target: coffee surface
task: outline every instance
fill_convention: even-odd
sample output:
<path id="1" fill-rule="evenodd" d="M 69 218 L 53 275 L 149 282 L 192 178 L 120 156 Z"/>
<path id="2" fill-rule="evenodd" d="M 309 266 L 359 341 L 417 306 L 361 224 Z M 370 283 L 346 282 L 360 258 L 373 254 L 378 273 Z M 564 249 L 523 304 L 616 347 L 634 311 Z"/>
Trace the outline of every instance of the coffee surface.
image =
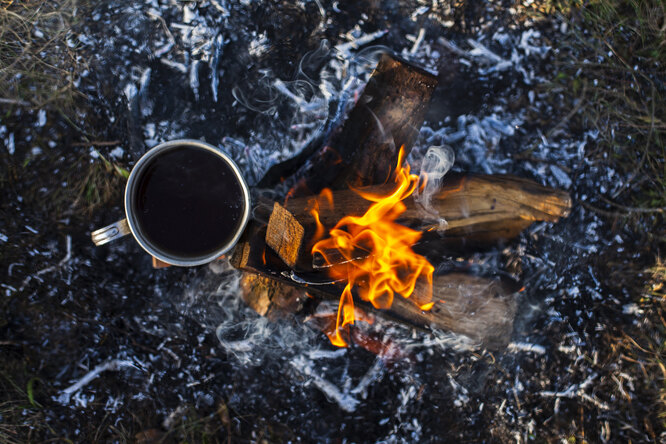
<path id="1" fill-rule="evenodd" d="M 219 156 L 203 148 L 189 147 L 176 147 L 160 154 L 147 166 L 138 179 L 136 190 L 135 209 L 136 219 L 142 232 L 152 246 L 168 254 L 188 258 L 194 258 L 209 255 L 230 242 L 242 221 L 245 205 L 242 188 L 231 167 Z"/>

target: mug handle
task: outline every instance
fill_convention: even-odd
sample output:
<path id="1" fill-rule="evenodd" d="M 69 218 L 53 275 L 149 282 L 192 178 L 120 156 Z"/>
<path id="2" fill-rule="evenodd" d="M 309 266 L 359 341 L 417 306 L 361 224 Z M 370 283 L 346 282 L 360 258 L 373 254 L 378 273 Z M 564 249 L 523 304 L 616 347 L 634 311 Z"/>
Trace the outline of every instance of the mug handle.
<path id="1" fill-rule="evenodd" d="M 123 219 L 110 225 L 92 232 L 91 235 L 92 240 L 97 247 L 122 237 L 131 233 L 127 220 L 128 219 Z"/>

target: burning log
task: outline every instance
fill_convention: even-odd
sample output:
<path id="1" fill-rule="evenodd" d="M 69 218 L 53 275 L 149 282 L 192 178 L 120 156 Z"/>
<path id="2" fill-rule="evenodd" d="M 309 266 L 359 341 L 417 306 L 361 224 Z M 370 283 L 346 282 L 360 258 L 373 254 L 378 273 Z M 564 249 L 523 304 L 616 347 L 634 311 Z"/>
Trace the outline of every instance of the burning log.
<path id="1" fill-rule="evenodd" d="M 341 126 L 332 133 L 319 150 L 297 174 L 304 178 L 292 191 L 292 195 L 305 195 L 318 192 L 325 187 L 336 189 L 346 188 L 348 184 L 358 186 L 384 183 L 389 177 L 402 145 L 407 155 L 416 139 L 425 116 L 429 102 L 438 80 L 434 74 L 391 55 L 383 54 L 362 94 Z M 272 167 L 258 186 L 267 187 L 294 172 L 294 160 Z M 299 155 L 297 160 L 301 162 L 306 160 Z"/>
<path id="2" fill-rule="evenodd" d="M 431 242 L 440 247 L 484 246 L 513 238 L 535 221 L 555 222 L 561 217 L 566 217 L 570 211 L 571 199 L 567 193 L 542 186 L 530 180 L 511 176 L 495 176 L 451 174 L 444 179 L 441 189 L 432 197 L 432 207 L 437 213 L 436 217 L 423 211 L 411 196 L 405 200 L 406 210 L 400 216 L 397 222 L 429 234 L 421 243 Z M 327 199 L 319 197 L 290 198 L 283 207 L 276 203 L 268 225 L 266 242 L 289 266 L 307 270 L 313 267 L 308 242 L 317 235 L 318 226 L 332 227 L 343 217 L 348 215 L 361 216 L 372 203 L 362 197 L 355 190 L 334 190 Z M 361 188 L 362 193 L 386 195 L 395 185 L 388 184 Z M 311 211 L 316 204 L 318 211 L 317 220 Z M 358 258 L 366 257 L 369 252 L 359 251 Z M 444 218 L 447 223 L 440 223 L 440 218 Z"/>
<path id="3" fill-rule="evenodd" d="M 492 349 L 500 349 L 508 344 L 513 327 L 513 321 L 516 309 L 515 292 L 511 284 L 496 278 L 487 278 L 459 272 L 433 276 L 432 297 L 434 304 L 430 310 L 425 311 L 415 302 L 425 298 L 424 294 L 429 292 L 424 283 L 418 283 L 410 299 L 395 297 L 391 307 L 375 311 L 381 315 L 423 330 L 439 329 L 467 336 L 480 346 Z M 265 283 L 275 281 L 279 286 L 261 284 L 252 290 L 253 298 L 259 300 L 254 308 L 260 313 L 268 314 L 274 296 L 280 292 L 296 289 L 305 290 L 312 295 L 325 299 L 338 300 L 344 283 L 331 278 L 321 271 L 302 273 L 295 271 L 281 260 L 265 243 L 265 228 L 255 228 L 252 233 L 246 235 L 236 248 L 231 259 L 232 265 L 246 272 L 255 273 L 268 278 Z M 373 309 L 370 303 L 360 301 L 359 305 L 369 310 Z"/>
<path id="4" fill-rule="evenodd" d="M 279 301 L 278 294 L 288 294 L 286 308 L 297 309 L 302 307 L 299 295 L 305 290 L 314 297 L 339 300 L 335 329 L 326 332 L 334 345 L 345 346 L 345 326 L 353 323 L 357 305 L 418 328 L 443 330 L 467 336 L 481 346 L 496 349 L 508 344 L 516 309 L 515 292 L 505 281 L 458 272 L 433 274 L 435 267 L 423 256 L 412 249 L 416 242 L 442 242 L 437 247 L 441 257 L 441 246 L 484 244 L 514 237 L 534 221 L 554 221 L 568 214 L 571 202 L 567 194 L 541 186 L 531 181 L 507 176 L 447 175 L 433 196 L 417 202 L 411 194 L 418 188 L 417 179 L 402 163 L 417 135 L 436 81 L 432 74 L 386 55 L 381 60 L 364 92 L 342 125 L 300 172 L 302 179 L 290 192 L 284 207 L 275 202 L 267 225 L 255 224 L 235 249 L 231 262 L 236 268 L 268 278 L 244 278 L 245 299 L 261 314 L 268 314 Z M 321 255 L 327 268 L 313 266 L 314 251 Z M 395 184 L 379 185 L 391 178 L 395 179 Z M 356 190 L 343 190 L 351 184 Z M 422 230 L 430 235 L 422 238 Z"/>

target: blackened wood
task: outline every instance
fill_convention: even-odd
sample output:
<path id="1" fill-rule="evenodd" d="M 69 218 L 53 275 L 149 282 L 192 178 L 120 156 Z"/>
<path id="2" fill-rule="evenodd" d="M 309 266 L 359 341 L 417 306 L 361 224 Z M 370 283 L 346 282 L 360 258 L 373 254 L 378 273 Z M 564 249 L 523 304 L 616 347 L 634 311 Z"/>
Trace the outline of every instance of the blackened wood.
<path id="1" fill-rule="evenodd" d="M 342 189 L 350 184 L 355 186 L 376 184 L 385 182 L 396 165 L 398 153 L 401 145 L 407 154 L 416 140 L 431 97 L 437 83 L 437 76 L 396 57 L 384 53 L 362 94 L 339 129 L 332 132 L 332 136 L 298 174 L 304 178 L 292 189 L 295 196 L 317 193 L 323 188 Z"/>

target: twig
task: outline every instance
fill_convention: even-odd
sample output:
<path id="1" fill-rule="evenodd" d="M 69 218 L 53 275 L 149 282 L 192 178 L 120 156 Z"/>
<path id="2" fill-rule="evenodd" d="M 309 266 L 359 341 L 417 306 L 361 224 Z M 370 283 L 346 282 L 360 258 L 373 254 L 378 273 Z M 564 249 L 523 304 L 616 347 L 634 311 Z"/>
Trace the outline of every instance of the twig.
<path id="1" fill-rule="evenodd" d="M 69 402 L 70 395 L 81 389 L 95 379 L 102 373 L 109 370 L 116 371 L 123 367 L 132 367 L 137 368 L 132 361 L 115 359 L 99 365 L 82 377 L 80 380 L 63 390 L 58 400 L 61 402 L 65 403 Z"/>
<path id="2" fill-rule="evenodd" d="M 10 104 L 22 106 L 33 106 L 32 103 L 22 100 L 16 99 L 0 98 L 0 104 Z"/>
<path id="3" fill-rule="evenodd" d="M 425 37 L 425 28 L 420 28 L 419 32 L 409 53 L 412 55 L 416 54 Z"/>
<path id="4" fill-rule="evenodd" d="M 80 142 L 76 142 L 71 144 L 71 146 L 75 147 L 86 146 L 112 146 L 120 144 L 120 140 L 113 140 L 111 141 L 100 141 Z"/>
<path id="5" fill-rule="evenodd" d="M 666 207 L 650 208 L 630 207 L 619 204 L 612 201 L 603 196 L 599 195 L 600 199 L 610 205 L 624 210 L 630 213 L 662 213 L 666 211 Z"/>
<path id="6" fill-rule="evenodd" d="M 603 216 L 611 218 L 616 217 L 626 217 L 629 215 L 618 212 L 614 212 L 603 210 L 592 205 L 584 201 L 579 201 L 579 202 L 583 207 L 587 209 Z"/>
<path id="7" fill-rule="evenodd" d="M 610 410 L 609 406 L 596 398 L 585 393 L 585 389 L 590 386 L 592 382 L 597 376 L 597 374 L 592 374 L 583 382 L 579 384 L 573 384 L 566 390 L 557 392 L 551 391 L 544 391 L 540 392 L 540 396 L 560 398 L 570 398 L 572 399 L 578 397 L 590 402 L 602 410 Z"/>
<path id="8" fill-rule="evenodd" d="M 541 345 L 521 342 L 511 342 L 507 347 L 508 351 L 517 352 L 521 351 L 524 352 L 531 352 L 542 355 L 546 353 L 545 347 Z"/>
<path id="9" fill-rule="evenodd" d="M 579 201 L 580 204 L 585 208 L 606 217 L 630 217 L 634 213 L 662 213 L 666 211 L 666 207 L 662 207 L 654 209 L 639 208 L 631 207 L 627 207 L 610 202 L 608 203 L 627 211 L 625 213 L 617 211 L 609 211 L 601 209 L 584 201 Z"/>

